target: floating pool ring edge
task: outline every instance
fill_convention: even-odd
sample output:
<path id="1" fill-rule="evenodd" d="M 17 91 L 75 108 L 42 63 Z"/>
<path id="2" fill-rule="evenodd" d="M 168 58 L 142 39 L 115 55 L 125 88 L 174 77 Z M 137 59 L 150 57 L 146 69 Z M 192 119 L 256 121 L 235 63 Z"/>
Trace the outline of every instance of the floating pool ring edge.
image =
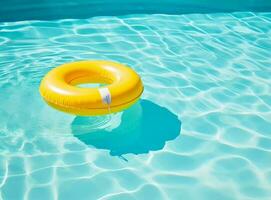
<path id="1" fill-rule="evenodd" d="M 64 64 L 49 71 L 40 84 L 40 93 L 44 100 L 52 107 L 64 112 L 77 115 L 83 116 L 102 115 L 121 111 L 129 107 L 139 99 L 144 89 L 142 82 L 138 74 L 129 67 L 116 62 L 99 60 L 93 60 L 91 61 L 81 61 Z M 83 88 L 76 86 L 85 83 L 99 83 L 108 84 L 108 85 L 96 88 Z"/>

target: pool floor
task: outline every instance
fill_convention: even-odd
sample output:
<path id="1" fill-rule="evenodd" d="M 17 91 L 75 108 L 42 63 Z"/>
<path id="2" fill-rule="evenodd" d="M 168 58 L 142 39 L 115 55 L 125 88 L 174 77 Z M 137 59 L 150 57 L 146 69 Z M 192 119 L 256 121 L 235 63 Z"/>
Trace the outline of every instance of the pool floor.
<path id="1" fill-rule="evenodd" d="M 236 12 L 238 13 L 171 15 L 133 15 L 118 17 L 97 17 L 81 20 L 73 20 L 4 22 L 0 23 L 0 199 L 40 199 L 119 200 L 123 199 L 218 200 L 271 200 L 271 194 L 271 25 L 271 13 Z M 116 61 L 131 66 L 142 78 L 145 88 L 141 101 L 122 113 L 101 117 L 87 118 L 65 114 L 55 110 L 46 105 L 39 95 L 39 84 L 44 75 L 54 67 L 68 61 L 99 59 Z"/>

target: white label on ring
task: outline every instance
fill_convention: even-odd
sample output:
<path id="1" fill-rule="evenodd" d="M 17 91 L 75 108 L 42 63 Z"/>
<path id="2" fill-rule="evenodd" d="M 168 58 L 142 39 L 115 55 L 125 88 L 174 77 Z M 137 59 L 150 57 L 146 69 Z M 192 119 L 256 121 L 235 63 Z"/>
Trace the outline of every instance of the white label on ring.
<path id="1" fill-rule="evenodd" d="M 111 95 L 109 89 L 105 87 L 106 88 L 100 88 L 98 89 L 100 94 L 102 98 L 103 103 L 108 104 L 112 103 L 111 102 Z"/>

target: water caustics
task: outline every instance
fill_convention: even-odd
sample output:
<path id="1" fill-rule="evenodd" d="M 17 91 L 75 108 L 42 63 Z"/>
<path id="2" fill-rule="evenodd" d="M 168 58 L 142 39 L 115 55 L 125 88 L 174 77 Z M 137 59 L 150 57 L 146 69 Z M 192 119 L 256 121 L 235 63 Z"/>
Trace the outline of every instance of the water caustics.
<path id="1" fill-rule="evenodd" d="M 134 15 L 119 17 L 97 17 L 79 20 L 33 21 L 10 22 L 0 23 L 0 183 L 1 199 L 98 199 L 102 200 L 127 199 L 171 199 L 270 200 L 271 174 L 270 166 L 271 156 L 271 67 L 271 13 L 240 12 L 229 14 L 154 15 Z M 145 89 L 141 101 L 133 107 L 125 112 L 101 118 L 83 118 L 65 114 L 52 109 L 43 102 L 38 92 L 38 87 L 41 79 L 53 67 L 68 62 L 88 59 L 112 60 L 129 65 L 141 76 Z"/>

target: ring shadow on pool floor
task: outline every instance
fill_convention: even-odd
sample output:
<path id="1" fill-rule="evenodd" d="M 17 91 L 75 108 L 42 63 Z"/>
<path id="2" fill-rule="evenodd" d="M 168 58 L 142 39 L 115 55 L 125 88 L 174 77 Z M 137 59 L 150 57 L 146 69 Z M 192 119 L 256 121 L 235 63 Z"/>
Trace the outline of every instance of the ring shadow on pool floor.
<path id="1" fill-rule="evenodd" d="M 181 129 L 181 122 L 178 117 L 167 109 L 147 100 L 140 100 L 140 101 L 122 113 L 111 115 L 95 117 L 81 117 L 77 116 L 72 122 L 71 127 L 73 135 L 83 142 L 87 145 L 91 145 L 99 149 L 106 149 L 110 151 L 110 155 L 115 156 L 121 156 L 128 153 L 139 154 L 147 153 L 150 151 L 156 151 L 162 149 L 167 141 L 175 139 L 180 133 Z"/>

